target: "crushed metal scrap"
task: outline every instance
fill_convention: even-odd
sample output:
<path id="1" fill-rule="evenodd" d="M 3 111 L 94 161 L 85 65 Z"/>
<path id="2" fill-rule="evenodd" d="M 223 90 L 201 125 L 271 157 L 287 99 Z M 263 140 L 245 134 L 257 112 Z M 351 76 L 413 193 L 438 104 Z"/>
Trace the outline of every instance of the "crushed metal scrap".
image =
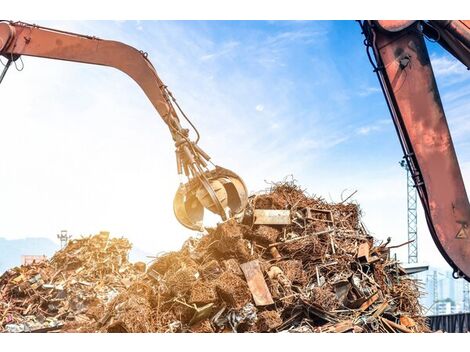
<path id="1" fill-rule="evenodd" d="M 187 239 L 180 251 L 167 253 L 158 257 L 146 267 L 144 263 L 131 264 L 127 258 L 131 246 L 125 238 L 111 238 L 105 233 L 72 241 L 48 261 L 15 268 L 4 273 L 0 280 L 0 330 L 6 332 L 301 332 L 429 332 L 418 300 L 421 293 L 419 283 L 405 274 L 398 262 L 391 258 L 388 243 L 377 243 L 360 222 L 360 208 L 353 203 L 330 204 L 317 197 L 309 196 L 292 181 L 273 184 L 269 190 L 251 197 L 243 217 L 220 224 L 199 237 Z"/>

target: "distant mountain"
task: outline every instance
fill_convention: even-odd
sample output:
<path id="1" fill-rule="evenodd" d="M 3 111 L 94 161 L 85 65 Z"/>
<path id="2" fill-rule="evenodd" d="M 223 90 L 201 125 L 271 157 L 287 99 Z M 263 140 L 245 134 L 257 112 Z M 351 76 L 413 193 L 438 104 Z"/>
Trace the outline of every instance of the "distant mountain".
<path id="1" fill-rule="evenodd" d="M 5 270 L 21 265 L 21 255 L 44 255 L 49 258 L 59 249 L 59 245 L 50 239 L 41 237 L 32 237 L 28 238 L 11 240 L 3 238 L 0 238 L 0 276 Z"/>
<path id="2" fill-rule="evenodd" d="M 53 256 L 56 251 L 60 249 L 59 245 L 50 239 L 42 237 L 32 237 L 28 238 L 11 240 L 0 237 L 0 276 L 7 270 L 21 264 L 21 255 L 44 255 L 49 258 Z M 147 263 L 152 259 L 146 257 L 151 254 L 136 247 L 133 247 L 129 255 L 129 260 L 132 262 L 141 261 Z"/>

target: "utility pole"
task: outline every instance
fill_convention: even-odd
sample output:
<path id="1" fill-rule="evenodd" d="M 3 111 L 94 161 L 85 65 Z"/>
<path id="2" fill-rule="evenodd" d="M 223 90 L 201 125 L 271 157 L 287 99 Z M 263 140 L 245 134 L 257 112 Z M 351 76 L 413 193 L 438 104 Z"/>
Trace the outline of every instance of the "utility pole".
<path id="1" fill-rule="evenodd" d="M 408 241 L 412 241 L 408 245 L 408 263 L 418 263 L 418 254 L 417 231 L 417 191 L 413 179 L 411 172 L 408 165 L 404 158 L 398 163 L 406 170 L 407 176 L 407 211 Z"/>
<path id="2" fill-rule="evenodd" d="M 62 249 L 66 246 L 69 240 L 72 236 L 67 233 L 67 230 L 61 230 L 60 234 L 57 234 L 57 238 L 60 240 L 61 248 Z"/>
<path id="3" fill-rule="evenodd" d="M 430 291 L 432 292 L 432 302 L 433 302 L 430 308 L 429 308 L 431 311 L 431 307 L 434 315 L 438 315 L 438 303 L 439 299 L 438 294 L 438 273 L 435 269 L 432 274 L 427 274 L 426 277 L 426 285 L 427 289 L 430 285 L 431 287 Z"/>
<path id="4" fill-rule="evenodd" d="M 470 311 L 470 286 L 469 282 L 465 281 L 463 283 L 463 310 L 465 313 L 469 313 Z"/>
<path id="5" fill-rule="evenodd" d="M 444 295 L 443 286 L 439 287 L 443 280 L 447 280 L 447 277 L 442 274 L 434 269 L 432 274 L 426 274 L 426 289 L 431 285 L 430 291 L 432 291 L 433 305 L 428 309 L 431 310 L 431 307 L 434 315 L 439 315 L 439 305 L 442 301 Z M 441 280 L 438 276 L 442 276 Z"/>
<path id="6" fill-rule="evenodd" d="M 435 269 L 433 272 L 432 282 L 433 290 L 433 296 L 434 314 L 437 315 L 438 315 L 438 304 L 437 306 L 438 300 L 438 287 L 437 272 Z"/>

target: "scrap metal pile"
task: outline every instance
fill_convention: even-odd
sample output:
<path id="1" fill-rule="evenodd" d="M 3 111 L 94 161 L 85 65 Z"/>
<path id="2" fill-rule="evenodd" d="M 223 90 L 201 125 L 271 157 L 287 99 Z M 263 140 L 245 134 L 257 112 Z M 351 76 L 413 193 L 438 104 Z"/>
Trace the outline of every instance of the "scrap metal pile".
<path id="1" fill-rule="evenodd" d="M 48 262 L 8 270 L 0 279 L 0 330 L 13 331 L 49 330 L 91 332 L 381 332 L 428 332 L 419 301 L 420 291 L 418 283 L 406 274 L 397 262 L 391 258 L 388 243 L 379 243 L 370 236 L 360 221 L 360 209 L 355 203 L 332 204 L 308 195 L 292 181 L 272 185 L 270 190 L 252 197 L 243 217 L 220 224 L 199 237 L 187 239 L 180 251 L 162 254 L 146 267 L 143 263 L 130 264 L 126 258 L 131 245 L 124 239 L 111 239 L 105 234 L 73 241 Z"/>
<path id="2" fill-rule="evenodd" d="M 93 326 L 102 316 L 107 305 L 121 292 L 129 287 L 134 279 L 145 272 L 145 264 L 140 263 L 132 264 L 127 259 L 131 245 L 126 239 L 118 238 L 109 239 L 109 233 L 103 232 L 97 235 L 72 241 L 63 249 L 59 251 L 49 260 L 14 268 L 5 272 L 0 278 L 0 331 L 11 332 L 28 332 L 32 331 L 43 332 L 67 328 L 71 329 L 75 326 Z"/>

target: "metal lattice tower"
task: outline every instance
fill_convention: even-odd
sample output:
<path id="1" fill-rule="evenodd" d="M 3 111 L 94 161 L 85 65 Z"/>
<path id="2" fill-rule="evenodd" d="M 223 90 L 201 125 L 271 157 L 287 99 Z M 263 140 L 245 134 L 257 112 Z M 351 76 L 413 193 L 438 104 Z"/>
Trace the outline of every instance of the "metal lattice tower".
<path id="1" fill-rule="evenodd" d="M 408 237 L 408 241 L 412 241 L 408 245 L 408 263 L 418 263 L 418 254 L 417 231 L 417 192 L 416 188 L 414 184 L 413 178 L 407 163 L 404 159 L 399 163 L 406 170 L 407 176 L 407 215 Z"/>

